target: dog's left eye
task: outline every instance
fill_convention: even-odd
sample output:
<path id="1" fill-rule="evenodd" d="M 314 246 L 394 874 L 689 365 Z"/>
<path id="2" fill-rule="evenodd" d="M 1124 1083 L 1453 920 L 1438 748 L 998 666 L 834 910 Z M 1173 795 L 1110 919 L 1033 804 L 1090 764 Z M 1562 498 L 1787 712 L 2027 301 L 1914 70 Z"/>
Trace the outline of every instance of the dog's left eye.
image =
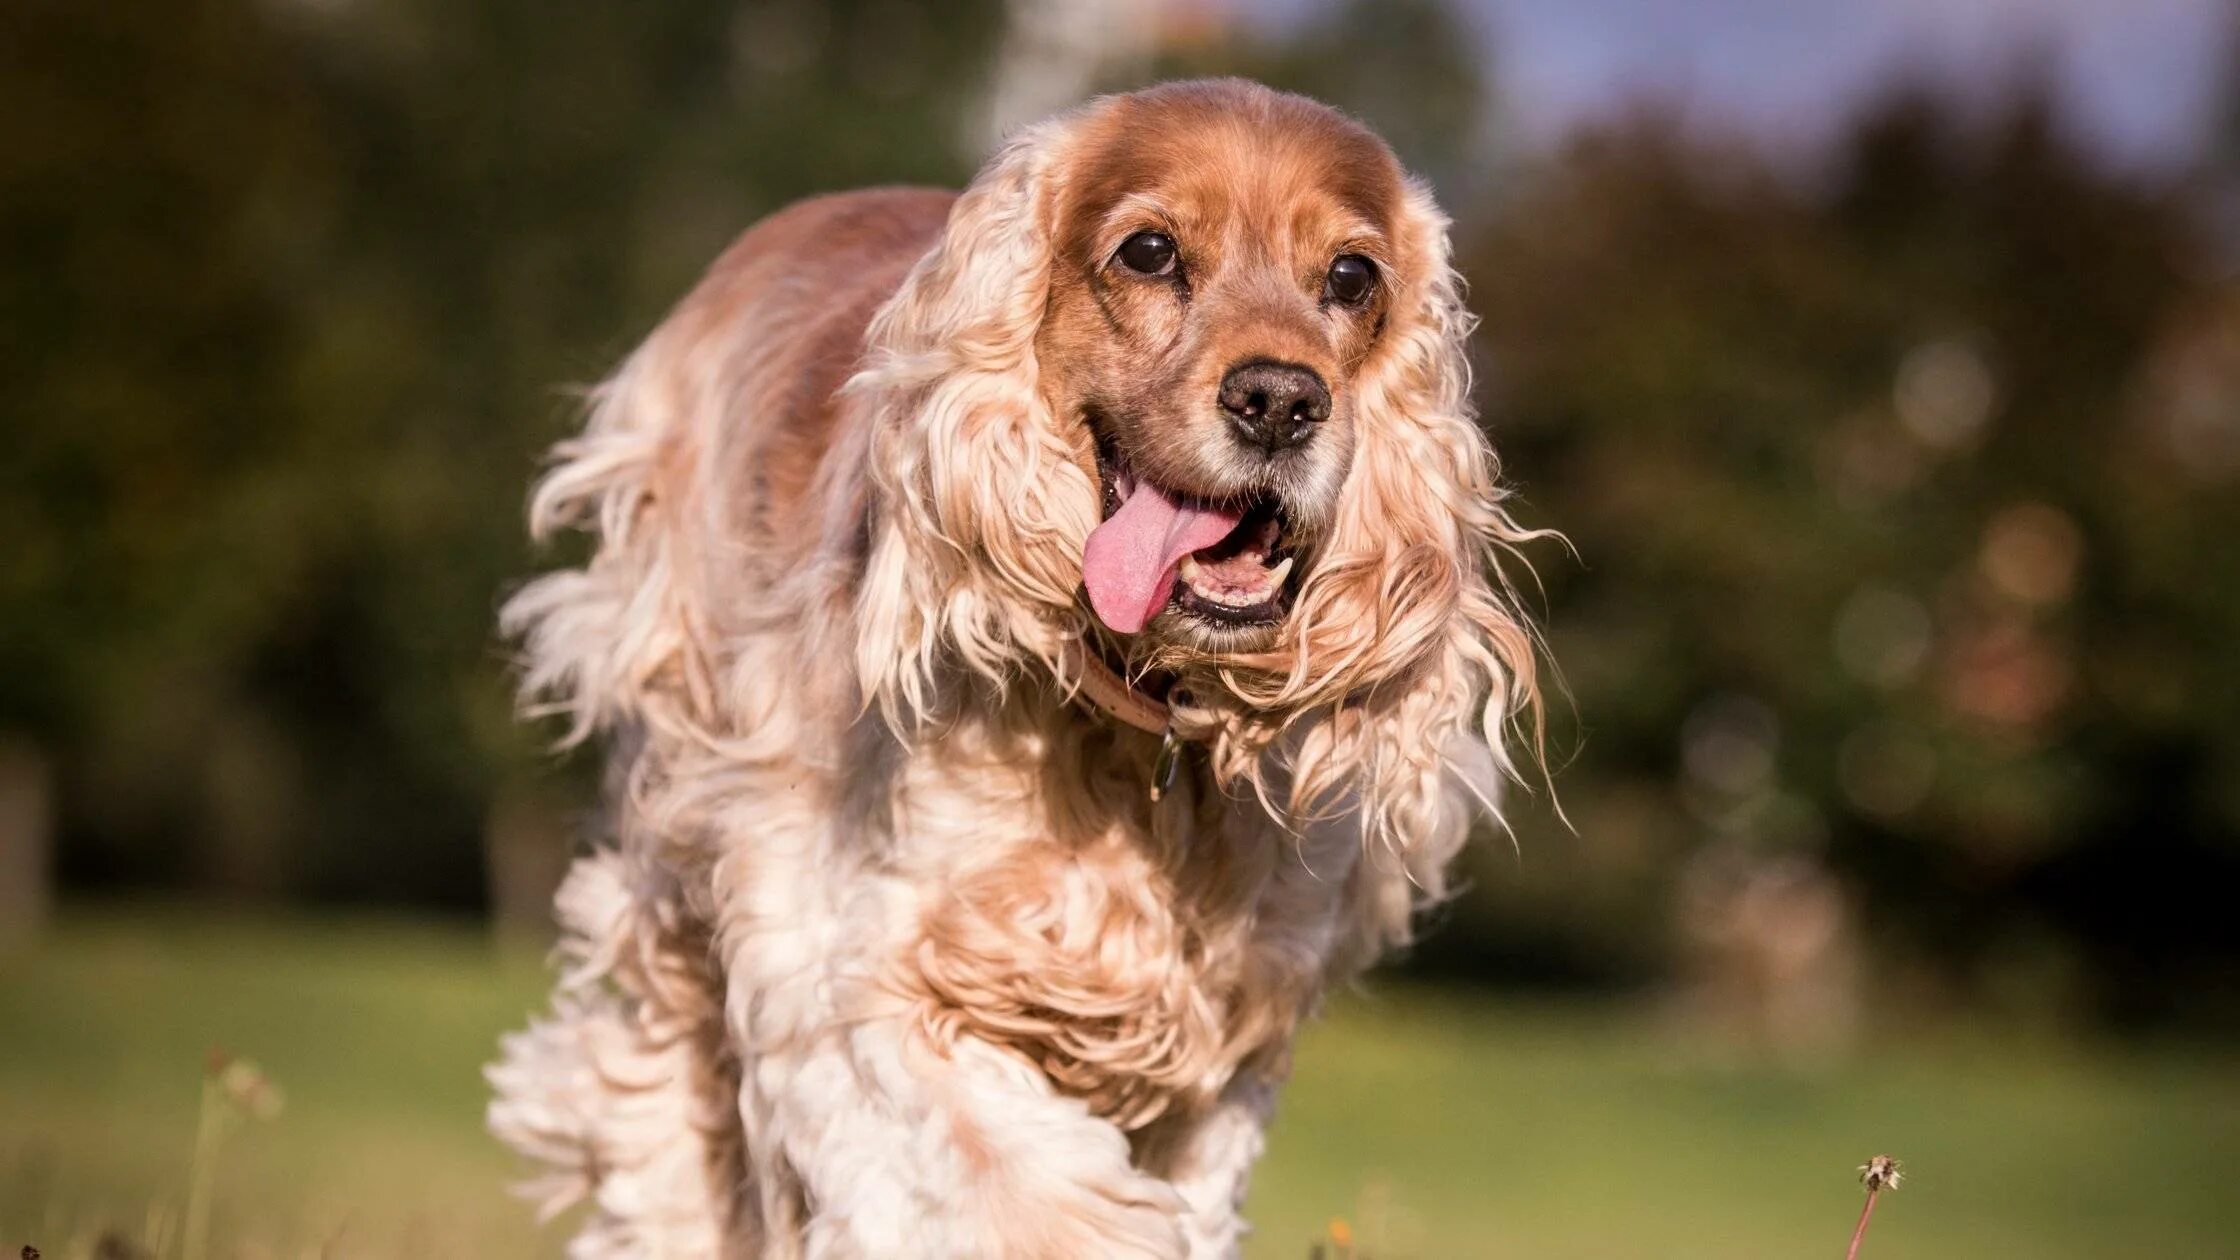
<path id="1" fill-rule="evenodd" d="M 1175 269 L 1177 252 L 1174 240 L 1161 233 L 1147 231 L 1134 234 L 1121 244 L 1117 255 L 1120 261 L 1130 269 L 1142 274 L 1156 276 L 1169 274 Z"/>
<path id="2" fill-rule="evenodd" d="M 1364 301 L 1374 290 L 1377 278 L 1376 266 L 1370 260 L 1359 255 L 1341 255 L 1331 264 L 1326 281 L 1326 291 L 1329 298 L 1342 304 L 1353 305 Z"/>

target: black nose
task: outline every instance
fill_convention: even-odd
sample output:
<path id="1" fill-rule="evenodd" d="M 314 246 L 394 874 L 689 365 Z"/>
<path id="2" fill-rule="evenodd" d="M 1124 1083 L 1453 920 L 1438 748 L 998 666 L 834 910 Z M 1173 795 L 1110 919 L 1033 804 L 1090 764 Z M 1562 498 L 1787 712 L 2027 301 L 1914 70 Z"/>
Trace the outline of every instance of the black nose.
<path id="1" fill-rule="evenodd" d="M 1229 416 L 1232 426 L 1243 440 L 1272 454 L 1306 441 L 1316 425 L 1330 417 L 1331 399 L 1326 385 L 1314 371 L 1292 365 L 1256 361 L 1232 369 L 1222 381 L 1218 400 Z"/>

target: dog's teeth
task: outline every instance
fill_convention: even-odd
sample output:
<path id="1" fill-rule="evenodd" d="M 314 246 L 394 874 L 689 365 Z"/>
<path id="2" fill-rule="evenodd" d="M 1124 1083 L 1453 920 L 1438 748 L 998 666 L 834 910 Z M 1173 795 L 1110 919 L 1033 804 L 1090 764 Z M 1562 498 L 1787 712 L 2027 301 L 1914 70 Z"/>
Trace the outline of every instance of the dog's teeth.
<path id="1" fill-rule="evenodd" d="M 1200 571 L 1200 566 L 1193 555 L 1185 555 L 1180 562 L 1177 572 L 1179 577 L 1185 581 L 1193 583 Z"/>
<path id="2" fill-rule="evenodd" d="M 1268 582 L 1271 589 L 1280 589 L 1292 568 L 1296 557 L 1286 557 L 1269 572 Z"/>

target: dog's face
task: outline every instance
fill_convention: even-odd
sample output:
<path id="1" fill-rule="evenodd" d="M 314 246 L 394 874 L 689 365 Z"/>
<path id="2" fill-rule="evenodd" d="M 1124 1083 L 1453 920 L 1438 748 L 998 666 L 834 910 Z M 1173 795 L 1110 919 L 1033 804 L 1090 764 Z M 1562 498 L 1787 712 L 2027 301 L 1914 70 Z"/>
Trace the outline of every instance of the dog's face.
<path id="1" fill-rule="evenodd" d="M 1531 638 L 1502 590 L 1497 552 L 1524 536 L 1505 514 L 1494 455 L 1469 406 L 1468 315 L 1437 203 L 1371 133 L 1319 103 L 1234 80 L 1174 84 L 1103 100 L 1020 134 L 992 159 L 953 207 L 942 234 L 868 332 L 868 364 L 849 388 L 876 409 L 865 432 L 873 512 L 857 614 L 860 682 L 897 724 L 932 710 L 950 664 L 1003 688 L 1036 661 L 1069 678 L 1068 655 L 1095 621 L 1130 668 L 1168 673 L 1184 696 L 1171 718 L 1218 744 L 1217 775 L 1258 778 L 1266 750 L 1288 735 L 1290 793 L 1302 806 L 1354 792 L 1373 831 L 1391 835 L 1445 827 L 1448 770 L 1479 784 L 1502 758 L 1492 725 L 1531 698 Z M 1474 770 L 1452 760 L 1475 746 Z"/>
<path id="2" fill-rule="evenodd" d="M 1078 424 L 1080 458 L 1102 490 L 1101 519 L 1081 557 L 1090 606 L 1108 627 L 1174 649 L 1235 653 L 1271 647 L 1336 518 L 1363 424 L 1359 379 L 1411 278 L 1399 228 L 1408 193 L 1401 169 L 1382 142 L 1340 114 L 1299 98 L 1197 83 L 1117 99 L 1090 120 L 1055 176 L 1048 305 L 1035 343 L 1042 394 L 1059 424 Z"/>

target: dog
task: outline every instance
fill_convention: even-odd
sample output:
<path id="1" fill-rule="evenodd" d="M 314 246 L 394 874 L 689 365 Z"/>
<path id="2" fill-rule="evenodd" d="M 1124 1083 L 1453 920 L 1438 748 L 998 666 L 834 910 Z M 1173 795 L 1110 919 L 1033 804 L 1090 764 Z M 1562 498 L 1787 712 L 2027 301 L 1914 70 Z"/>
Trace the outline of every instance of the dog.
<path id="1" fill-rule="evenodd" d="M 561 979 L 551 1014 L 505 1040 L 489 1120 L 502 1139 L 551 1168 L 534 1189 L 552 1210 L 588 1198 L 573 1257 L 1212 1257 L 1238 1254 L 1243 1194 L 1299 1027 L 1325 991 L 1405 940 L 1476 820 L 1492 813 L 1535 708 L 1536 642 L 1499 565 L 1522 537 L 1469 401 L 1466 314 L 1441 211 L 1369 129 L 1312 100 L 1228 79 L 1180 83 L 1099 99 L 1011 139 L 962 193 L 893 187 L 801 201 L 752 226 L 605 385 L 532 497 L 532 531 L 588 530 L 590 559 L 526 584 L 505 607 L 532 706 L 611 747 L 606 834 L 559 891 Z"/>

